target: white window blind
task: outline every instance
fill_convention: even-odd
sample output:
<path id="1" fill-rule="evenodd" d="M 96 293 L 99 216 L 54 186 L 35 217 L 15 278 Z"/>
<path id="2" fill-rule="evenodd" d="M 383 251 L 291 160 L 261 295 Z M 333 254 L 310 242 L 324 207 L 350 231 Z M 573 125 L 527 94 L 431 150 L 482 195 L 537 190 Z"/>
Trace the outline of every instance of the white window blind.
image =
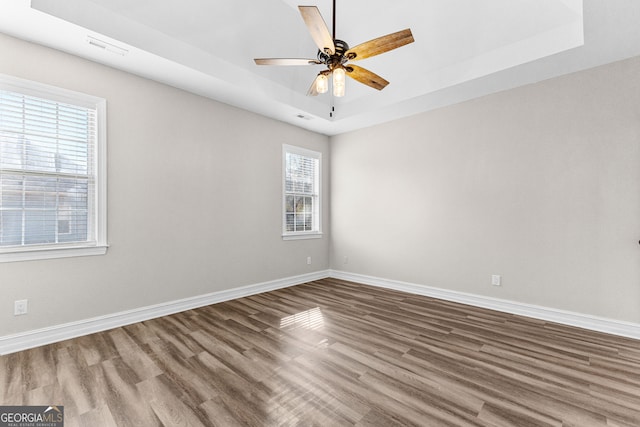
<path id="1" fill-rule="evenodd" d="M 74 103 L 60 100 L 48 93 L 38 97 L 37 90 L 3 83 L 0 87 L 0 253 L 18 250 L 38 250 L 61 247 L 96 246 L 105 242 L 100 223 L 105 220 L 99 215 L 98 158 L 98 131 L 99 107 L 91 102 Z"/>
<path id="2" fill-rule="evenodd" d="M 316 234 L 320 233 L 320 169 L 321 153 L 316 152 L 296 147 L 285 145 L 283 150 L 284 154 L 284 207 L 283 236 Z"/>

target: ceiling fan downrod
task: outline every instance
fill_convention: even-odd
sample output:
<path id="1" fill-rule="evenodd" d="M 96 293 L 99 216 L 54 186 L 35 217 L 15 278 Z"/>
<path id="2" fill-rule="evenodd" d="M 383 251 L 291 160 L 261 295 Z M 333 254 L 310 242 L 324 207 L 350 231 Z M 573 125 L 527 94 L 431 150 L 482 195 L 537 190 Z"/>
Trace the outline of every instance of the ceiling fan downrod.
<path id="1" fill-rule="evenodd" d="M 333 11 L 332 22 L 333 38 L 335 41 L 336 37 L 336 0 L 333 0 Z"/>

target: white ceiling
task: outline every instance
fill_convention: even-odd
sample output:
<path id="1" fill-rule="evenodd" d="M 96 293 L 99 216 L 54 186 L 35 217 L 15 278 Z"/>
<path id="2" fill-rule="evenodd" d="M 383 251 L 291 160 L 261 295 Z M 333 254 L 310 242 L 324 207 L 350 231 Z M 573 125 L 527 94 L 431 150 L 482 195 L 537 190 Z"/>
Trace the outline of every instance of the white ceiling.
<path id="1" fill-rule="evenodd" d="M 315 57 L 317 50 L 297 10 L 298 0 L 63 0 L 3 0 L 0 4 L 0 32 L 52 47 L 203 95 L 242 108 L 321 133 L 332 135 L 364 127 L 507 89 L 626 58 L 640 54 L 640 0 L 447 0 L 337 0 L 336 36 L 353 46 L 373 38 L 411 27 L 416 43 L 357 63 L 391 81 L 390 85 L 380 92 L 351 80 L 347 81 L 347 95 L 342 98 L 333 98 L 329 93 L 314 97 L 304 96 L 321 66 L 285 67 L 256 66 L 254 57 Z M 332 0 L 317 0 L 304 5 L 317 5 L 331 29 Z M 125 56 L 97 48 L 88 42 L 90 36 L 125 50 Z M 328 117 L 332 105 L 335 109 L 334 117 Z"/>

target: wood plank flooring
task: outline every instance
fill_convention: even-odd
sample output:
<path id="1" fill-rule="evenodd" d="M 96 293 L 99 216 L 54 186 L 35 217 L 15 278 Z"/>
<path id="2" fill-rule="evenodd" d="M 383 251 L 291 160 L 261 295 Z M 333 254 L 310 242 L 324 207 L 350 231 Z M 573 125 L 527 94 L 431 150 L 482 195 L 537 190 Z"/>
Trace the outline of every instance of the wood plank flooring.
<path id="1" fill-rule="evenodd" d="M 640 341 L 622 338 L 428 298 L 331 279 L 324 280 L 244 298 L 0 357 L 0 405 L 61 405 L 65 406 L 66 427 L 85 426 L 572 426 L 580 427 L 599 426 L 619 427 L 640 426 Z"/>

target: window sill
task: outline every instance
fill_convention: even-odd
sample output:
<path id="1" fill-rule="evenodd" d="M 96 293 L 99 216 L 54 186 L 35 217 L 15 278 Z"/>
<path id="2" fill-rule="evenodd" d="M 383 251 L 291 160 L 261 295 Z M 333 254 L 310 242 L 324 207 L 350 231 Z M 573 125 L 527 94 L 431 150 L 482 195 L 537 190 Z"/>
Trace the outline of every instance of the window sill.
<path id="1" fill-rule="evenodd" d="M 288 234 L 283 234 L 282 237 L 283 240 L 298 240 L 313 239 L 317 239 L 322 238 L 323 234 L 320 232 L 312 232 L 308 233 L 304 233 Z"/>
<path id="2" fill-rule="evenodd" d="M 46 248 L 38 248 L 20 249 L 9 252 L 0 252 L 0 263 L 49 259 L 86 256 L 105 255 L 108 247 L 107 245 L 97 245 L 99 246 L 81 247 L 74 246 L 72 247 Z"/>

